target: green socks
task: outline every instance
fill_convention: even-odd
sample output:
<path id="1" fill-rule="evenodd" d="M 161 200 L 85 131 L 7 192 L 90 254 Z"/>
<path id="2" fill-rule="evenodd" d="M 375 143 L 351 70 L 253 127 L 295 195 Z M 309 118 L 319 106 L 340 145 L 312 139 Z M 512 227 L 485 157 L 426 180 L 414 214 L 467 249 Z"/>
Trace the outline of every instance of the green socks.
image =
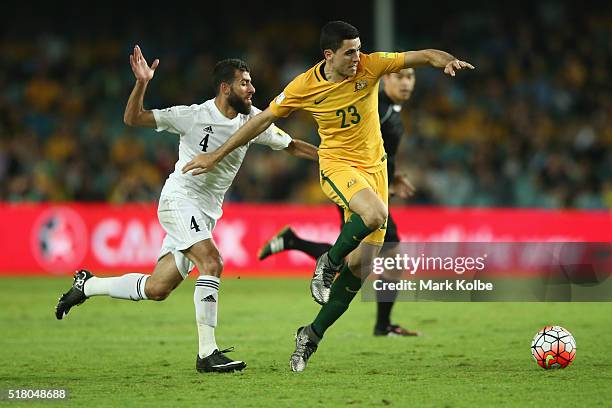
<path id="1" fill-rule="evenodd" d="M 361 279 L 353 275 L 349 269 L 348 265 L 344 265 L 331 287 L 329 302 L 323 306 L 311 325 L 312 330 L 321 338 L 326 330 L 347 310 L 350 303 L 360 289 L 362 284 Z M 338 238 L 332 247 L 328 251 L 329 260 L 336 265 L 342 265 L 345 257 L 357 247 L 365 237 L 373 231 L 366 226 L 360 216 L 356 214 L 352 214 L 345 223 Z"/>
<path id="2" fill-rule="evenodd" d="M 328 255 L 331 262 L 336 265 L 341 265 L 343 262 L 345 257 L 357 247 L 364 238 L 372 232 L 364 223 L 361 217 L 353 213 L 345 223 L 337 240 L 328 252 Z"/>
<path id="3" fill-rule="evenodd" d="M 319 337 L 322 337 L 325 332 L 347 309 L 349 305 L 361 287 L 361 279 L 354 276 L 349 269 L 347 265 L 345 265 L 331 287 L 330 298 L 327 304 L 323 305 L 321 309 L 312 324 L 312 328 Z"/>

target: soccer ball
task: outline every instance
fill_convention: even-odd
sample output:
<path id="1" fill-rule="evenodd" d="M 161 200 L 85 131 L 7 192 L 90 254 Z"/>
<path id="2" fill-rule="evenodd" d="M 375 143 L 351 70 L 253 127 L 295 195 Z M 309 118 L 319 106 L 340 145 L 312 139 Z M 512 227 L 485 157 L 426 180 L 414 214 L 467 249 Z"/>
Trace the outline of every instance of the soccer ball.
<path id="1" fill-rule="evenodd" d="M 531 346 L 532 355 L 538 365 L 545 369 L 556 368 L 564 368 L 571 364 L 575 356 L 576 350 L 576 343 L 574 338 L 570 332 L 560 326 L 546 326 L 538 331 L 533 340 Z"/>

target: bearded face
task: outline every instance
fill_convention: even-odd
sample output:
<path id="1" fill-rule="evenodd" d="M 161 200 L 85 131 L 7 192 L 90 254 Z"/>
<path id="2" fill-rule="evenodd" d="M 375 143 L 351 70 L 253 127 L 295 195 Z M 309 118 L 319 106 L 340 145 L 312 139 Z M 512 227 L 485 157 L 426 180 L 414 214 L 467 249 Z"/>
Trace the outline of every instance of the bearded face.
<path id="1" fill-rule="evenodd" d="M 250 114 L 252 105 L 251 98 L 252 93 L 247 95 L 241 95 L 235 91 L 233 85 L 228 96 L 228 104 L 238 113 L 247 115 Z"/>
<path id="2" fill-rule="evenodd" d="M 252 96 L 255 92 L 255 89 L 251 81 L 250 73 L 247 71 L 236 70 L 234 81 L 230 86 L 229 93 L 227 97 L 228 103 L 236 112 L 247 115 L 251 112 L 252 100 Z"/>

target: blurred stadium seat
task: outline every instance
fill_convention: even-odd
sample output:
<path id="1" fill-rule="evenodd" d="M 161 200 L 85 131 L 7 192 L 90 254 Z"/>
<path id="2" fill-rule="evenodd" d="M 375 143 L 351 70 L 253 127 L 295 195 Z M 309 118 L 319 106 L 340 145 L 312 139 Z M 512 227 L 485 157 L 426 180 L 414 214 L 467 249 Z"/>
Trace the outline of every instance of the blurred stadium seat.
<path id="1" fill-rule="evenodd" d="M 214 9 L 186 14 L 177 10 L 158 12 L 124 4 L 121 16 L 107 9 L 82 17 L 77 11 L 47 6 L 36 18 L 17 8 L 0 31 L 0 151 L 0 201 L 154 201 L 176 158 L 176 140 L 169 134 L 130 129 L 123 125 L 122 112 L 133 81 L 127 58 L 133 44 L 138 42 L 150 58 L 160 58 L 161 63 L 144 101 L 148 108 L 201 102 L 213 96 L 209 77 L 215 60 L 233 55 L 247 60 L 253 72 L 256 105 L 264 108 L 292 77 L 318 60 L 318 31 L 323 19 L 341 17 L 355 23 L 363 33 L 365 53 L 373 49 L 371 14 L 331 7 L 327 17 L 312 10 L 286 10 L 282 20 L 275 6 L 264 11 L 250 5 L 231 22 L 214 19 Z M 462 5 L 463 10 L 439 16 L 431 5 L 398 2 L 395 25 L 397 49 L 442 48 L 473 62 L 479 69 L 454 82 L 431 69 L 418 69 L 416 91 L 404 112 L 409 135 L 402 142 L 400 168 L 408 173 L 420 192 L 409 204 L 482 207 L 612 208 L 612 121 L 612 95 L 609 91 L 611 58 L 612 14 L 581 4 L 562 2 L 508 5 L 502 8 Z M 294 160 L 281 154 L 253 148 L 228 197 L 229 201 L 318 203 L 326 200 L 319 190 L 317 164 Z M 313 121 L 299 116 L 280 124 L 295 137 L 318 141 Z M 135 24 L 132 15 L 140 15 Z"/>

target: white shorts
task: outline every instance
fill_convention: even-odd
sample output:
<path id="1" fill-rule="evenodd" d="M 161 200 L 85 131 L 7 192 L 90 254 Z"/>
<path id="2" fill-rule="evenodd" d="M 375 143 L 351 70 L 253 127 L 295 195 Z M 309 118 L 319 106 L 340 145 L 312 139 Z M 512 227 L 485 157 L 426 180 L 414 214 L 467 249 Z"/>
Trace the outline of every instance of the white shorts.
<path id="1" fill-rule="evenodd" d="M 183 197 L 173 197 L 161 196 L 159 201 L 158 210 L 158 218 L 161 225 L 167 234 L 163 241 L 158 260 L 170 252 L 174 255 L 176 265 L 181 275 L 186 278 L 191 271 L 195 266 L 181 251 L 189 248 L 198 242 L 212 238 L 212 232 L 217 221 L 204 213 L 197 204 L 195 200 L 191 200 Z"/>

